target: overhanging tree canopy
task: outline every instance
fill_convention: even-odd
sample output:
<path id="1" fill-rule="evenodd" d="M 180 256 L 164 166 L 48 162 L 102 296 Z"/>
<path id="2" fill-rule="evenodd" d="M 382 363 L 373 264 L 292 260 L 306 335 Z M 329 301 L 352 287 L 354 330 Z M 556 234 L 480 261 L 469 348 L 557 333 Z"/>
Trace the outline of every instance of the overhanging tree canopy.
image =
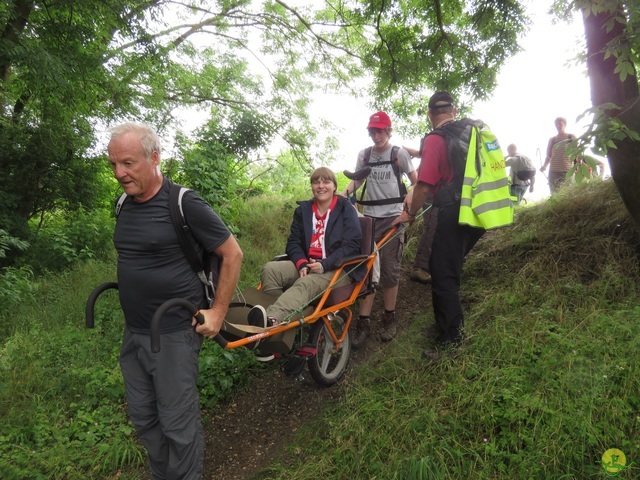
<path id="1" fill-rule="evenodd" d="M 298 2 L 234 0 L 120 0 L 57 2 L 29 0 L 13 0 L 0 4 L 0 222 L 14 232 L 30 217 L 62 207 L 91 206 L 105 197 L 98 190 L 105 175 L 102 164 L 93 158 L 97 131 L 122 118 L 149 121 L 161 130 L 174 124 L 176 108 L 188 105 L 215 106 L 215 126 L 230 124 L 248 117 L 269 117 L 269 132 L 284 139 L 293 150 L 303 154 L 320 127 L 306 112 L 314 88 L 346 88 L 364 94 L 369 84 L 376 103 L 405 118 L 414 114 L 432 90 L 446 88 L 469 99 L 482 98 L 494 87 L 497 71 L 507 57 L 517 50 L 517 36 L 526 23 L 519 3 L 489 0 L 424 2 L 416 0 Z M 253 145 L 251 152 L 233 152 L 238 155 L 256 154 L 264 145 Z M 220 131 L 219 127 L 203 129 L 203 133 Z M 269 143 L 269 135 L 255 135 Z"/>

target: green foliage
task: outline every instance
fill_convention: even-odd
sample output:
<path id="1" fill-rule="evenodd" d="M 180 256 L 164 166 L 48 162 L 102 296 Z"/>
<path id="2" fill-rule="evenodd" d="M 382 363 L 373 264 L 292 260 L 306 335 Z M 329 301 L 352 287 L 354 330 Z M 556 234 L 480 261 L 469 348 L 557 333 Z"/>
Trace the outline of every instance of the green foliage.
<path id="1" fill-rule="evenodd" d="M 10 312 L 14 308 L 21 303 L 34 301 L 35 295 L 35 286 L 33 282 L 33 272 L 30 267 L 24 266 L 19 268 L 11 267 L 5 267 L 0 270 L 0 315 Z M 0 338 L 3 336 L 2 333 L 5 329 L 10 328 L 10 325 L 4 325 L 0 323 Z"/>
<path id="2" fill-rule="evenodd" d="M 56 272 L 68 267 L 77 262 L 95 259 L 102 259 L 111 254 L 113 249 L 112 238 L 114 225 L 113 212 L 106 209 L 100 210 L 86 211 L 81 209 L 70 213 L 49 216 L 48 220 L 42 228 L 34 231 L 34 237 L 31 242 L 32 246 L 23 262 L 32 266 L 36 274 L 46 271 Z"/>
<path id="3" fill-rule="evenodd" d="M 255 366 L 255 354 L 248 349 L 226 350 L 221 349 L 212 342 L 204 342 L 199 359 L 199 371 L 198 386 L 201 397 L 201 404 L 208 408 L 214 408 L 233 396 L 234 392 L 248 384 L 250 378 L 246 373 Z"/>
<path id="4" fill-rule="evenodd" d="M 424 107 L 428 98 L 434 91 L 449 90 L 459 99 L 460 105 L 479 99 L 485 99 L 496 86 L 498 71 L 508 58 L 519 51 L 518 38 L 526 32 L 529 21 L 520 2 L 514 1 L 499 2 L 478 0 L 471 3 L 455 0 L 425 3 L 419 0 L 407 0 L 381 1 L 327 2 L 328 6 L 321 14 L 323 20 L 341 23 L 346 26 L 332 35 L 332 40 L 343 45 L 356 54 L 366 71 L 373 75 L 370 91 L 377 107 L 391 112 L 404 121 L 421 116 L 424 123 Z M 422 125 L 412 133 L 425 130 Z"/>
<path id="5" fill-rule="evenodd" d="M 315 166 L 305 162 L 300 162 L 292 152 L 283 152 L 278 157 L 271 161 L 261 162 L 251 166 L 248 170 L 248 175 L 250 179 L 250 190 L 254 190 L 272 194 L 285 199 L 292 197 L 300 199 L 310 198 L 311 194 L 309 178 Z"/>
<path id="6" fill-rule="evenodd" d="M 98 3 L 89 0 L 59 2 L 40 8 L 29 2 L 6 3 L 0 6 L 0 29 L 6 33 L 0 48 L 0 101 L 3 107 L 0 121 L 0 224 L 13 236 L 26 237 L 28 220 L 55 212 L 102 208 L 111 198 L 113 182 L 102 159 L 94 155 L 95 142 L 107 125 L 126 119 L 150 122 L 163 135 L 176 129 L 175 113 L 192 107 L 211 108 L 215 124 L 208 134 L 216 138 L 184 155 L 193 157 L 192 187 L 210 194 L 212 202 L 223 210 L 229 208 L 223 199 L 234 197 L 234 190 L 223 186 L 244 185 L 243 169 L 224 169 L 205 182 L 203 174 L 247 160 L 250 153 L 265 149 L 273 140 L 273 131 L 288 143 L 298 159 L 304 159 L 316 132 L 307 126 L 308 84 L 294 66 L 263 59 L 264 72 L 255 72 L 246 57 L 254 58 L 258 52 L 247 41 L 263 28 L 277 25 L 281 35 L 296 28 L 287 20 L 245 0 L 206 2 L 196 0 L 180 3 L 162 0 L 157 2 L 112 0 Z M 212 158 L 216 159 L 211 169 L 199 170 Z M 289 50 L 289 42 L 281 49 Z"/>
<path id="7" fill-rule="evenodd" d="M 11 31 L 0 47 L 0 70 L 3 80 L 0 95 L 3 107 L 0 119 L 0 164 L 3 174 L 0 181 L 1 201 L 8 210 L 3 209 L 2 220 L 13 230 L 20 226 L 20 221 L 59 208 L 81 205 L 91 208 L 97 204 L 102 188 L 99 182 L 103 165 L 86 154 L 94 141 L 91 121 L 97 115 L 105 115 L 105 102 L 112 98 L 110 87 L 115 83 L 103 62 L 106 49 L 116 31 L 129 21 L 133 24 L 142 12 L 132 5 L 130 18 L 119 17 L 126 2 L 95 3 L 88 1 L 77 1 L 72 4 L 64 3 L 53 4 L 44 9 L 29 3 L 3 4 L 2 11 L 3 31 Z"/>
<path id="8" fill-rule="evenodd" d="M 103 473 L 134 463 L 141 464 L 143 455 L 132 436 L 132 427 L 127 423 L 121 374 L 117 365 L 118 343 L 122 330 L 122 317 L 116 295 L 106 295 L 101 299 L 94 330 L 84 330 L 82 317 L 88 286 L 112 275 L 112 267 L 97 263 L 40 283 L 38 287 L 38 302 L 19 305 L 1 317 L 3 324 L 9 319 L 19 320 L 12 335 L 4 340 L 0 352 L 0 416 L 3 420 L 0 430 L 0 454 L 3 459 L 2 478 L 101 478 Z"/>
<path id="9" fill-rule="evenodd" d="M 237 235 L 242 233 L 238 227 L 243 221 L 248 200 L 262 193 L 267 192 L 287 197 L 299 194 L 308 196 L 308 180 L 311 167 L 305 163 L 299 162 L 291 151 L 287 151 L 272 159 L 261 157 L 260 147 L 273 132 L 273 128 L 268 124 L 267 119 L 255 113 L 246 114 L 239 124 L 221 120 L 211 121 L 198 132 L 198 140 L 190 143 L 185 137 L 181 138 L 184 157 L 182 162 L 171 162 L 169 168 L 174 171 L 173 176 L 176 180 L 194 189 L 209 203 Z"/>
<path id="10" fill-rule="evenodd" d="M 238 241 L 244 253 L 240 283 L 241 288 L 257 285 L 260 279 L 260 273 L 263 266 L 275 256 L 284 253 L 295 206 L 294 197 L 285 198 L 265 195 L 251 198 L 244 202 L 238 218 L 238 228 L 239 232 Z"/>
<path id="11" fill-rule="evenodd" d="M 7 251 L 14 249 L 18 251 L 22 251 L 26 250 L 30 243 L 11 236 L 4 230 L 0 229 L 0 259 L 4 259 L 7 255 Z"/>

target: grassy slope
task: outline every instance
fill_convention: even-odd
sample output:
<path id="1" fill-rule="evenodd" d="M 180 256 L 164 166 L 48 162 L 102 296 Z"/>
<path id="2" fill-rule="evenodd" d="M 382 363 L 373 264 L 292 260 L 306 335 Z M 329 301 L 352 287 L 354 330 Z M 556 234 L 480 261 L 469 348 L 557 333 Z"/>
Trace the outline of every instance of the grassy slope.
<path id="1" fill-rule="evenodd" d="M 626 453 L 627 465 L 640 462 L 640 393 L 639 376 L 640 308 L 638 304 L 638 238 L 611 183 L 597 182 L 536 206 L 519 210 L 515 225 L 487 234 L 467 259 L 462 286 L 468 339 L 461 350 L 438 363 L 426 364 L 420 355 L 425 343 L 421 327 L 431 321 L 431 315 L 415 319 L 382 358 L 376 358 L 360 372 L 342 404 L 330 406 L 322 421 L 302 434 L 294 446 L 297 460 L 288 465 L 277 464 L 258 478 L 297 479 L 347 478 L 378 479 L 477 479 L 605 478 L 605 471 L 600 462 L 605 451 L 616 447 Z M 639 475 L 637 466 L 619 475 L 624 479 Z"/>
<path id="2" fill-rule="evenodd" d="M 261 477 L 286 479 L 365 478 L 602 478 L 604 471 L 599 462 L 606 448 L 619 448 L 627 455 L 628 463 L 640 461 L 638 366 L 637 251 L 638 239 L 611 184 L 597 184 L 520 212 L 515 226 L 488 234 L 467 259 L 463 289 L 469 340 L 457 355 L 437 364 L 425 365 L 419 354 L 425 346 L 421 326 L 430 322 L 430 315 L 417 319 L 384 354 L 363 368 L 340 405 L 331 405 L 321 424 L 313 425 L 297 442 L 295 454 L 302 453 L 301 460 L 290 465 L 275 465 Z M 116 361 L 122 321 L 115 295 L 101 299 L 95 330 L 87 331 L 83 325 L 84 301 L 94 285 L 115 279 L 114 265 L 92 263 L 41 283 L 38 303 L 20 307 L 13 316 L 1 320 L 16 325 L 14 334 L 4 340 L 0 349 L 0 478 L 139 478 L 122 472 L 141 461 L 141 454 L 125 416 L 121 380 Z M 245 251 L 243 285 L 254 283 L 261 265 L 275 253 L 280 253 L 294 204 L 283 205 L 276 199 L 248 202 L 239 240 Z M 203 371 L 203 377 L 220 379 L 217 361 Z"/>

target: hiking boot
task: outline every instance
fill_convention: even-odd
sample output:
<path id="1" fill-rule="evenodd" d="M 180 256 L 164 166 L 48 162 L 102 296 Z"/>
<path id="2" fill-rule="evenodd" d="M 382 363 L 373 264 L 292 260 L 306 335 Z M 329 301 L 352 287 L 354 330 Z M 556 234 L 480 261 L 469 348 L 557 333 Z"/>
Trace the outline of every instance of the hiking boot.
<path id="1" fill-rule="evenodd" d="M 256 305 L 249 311 L 247 320 L 249 325 L 258 327 L 265 328 L 278 325 L 280 322 L 273 317 L 268 317 L 265 308 L 259 305 Z"/>
<path id="2" fill-rule="evenodd" d="M 431 276 L 428 271 L 422 268 L 415 268 L 410 274 L 410 279 L 417 282 L 427 284 L 427 283 L 431 283 Z"/>
<path id="3" fill-rule="evenodd" d="M 395 312 L 387 312 L 385 311 L 382 317 L 382 328 L 380 336 L 381 340 L 385 342 L 392 340 L 396 336 L 397 330 L 397 324 Z"/>
<path id="4" fill-rule="evenodd" d="M 267 316 L 266 311 L 261 305 L 256 305 L 250 310 L 248 314 L 247 321 L 249 325 L 262 328 L 266 328 L 268 324 Z"/>
<path id="5" fill-rule="evenodd" d="M 357 349 L 364 345 L 369 336 L 371 331 L 370 318 L 359 317 L 358 322 L 357 320 L 356 325 L 355 331 L 352 336 L 352 340 L 351 343 L 353 348 Z"/>

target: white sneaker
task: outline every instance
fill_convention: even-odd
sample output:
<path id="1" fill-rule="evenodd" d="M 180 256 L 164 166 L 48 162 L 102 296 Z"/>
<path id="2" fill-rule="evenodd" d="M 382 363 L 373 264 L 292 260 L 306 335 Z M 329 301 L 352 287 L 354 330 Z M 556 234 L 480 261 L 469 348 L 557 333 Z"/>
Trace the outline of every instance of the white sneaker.
<path id="1" fill-rule="evenodd" d="M 275 355 L 271 354 L 267 354 L 257 353 L 255 357 L 257 361 L 266 363 L 275 359 Z"/>

